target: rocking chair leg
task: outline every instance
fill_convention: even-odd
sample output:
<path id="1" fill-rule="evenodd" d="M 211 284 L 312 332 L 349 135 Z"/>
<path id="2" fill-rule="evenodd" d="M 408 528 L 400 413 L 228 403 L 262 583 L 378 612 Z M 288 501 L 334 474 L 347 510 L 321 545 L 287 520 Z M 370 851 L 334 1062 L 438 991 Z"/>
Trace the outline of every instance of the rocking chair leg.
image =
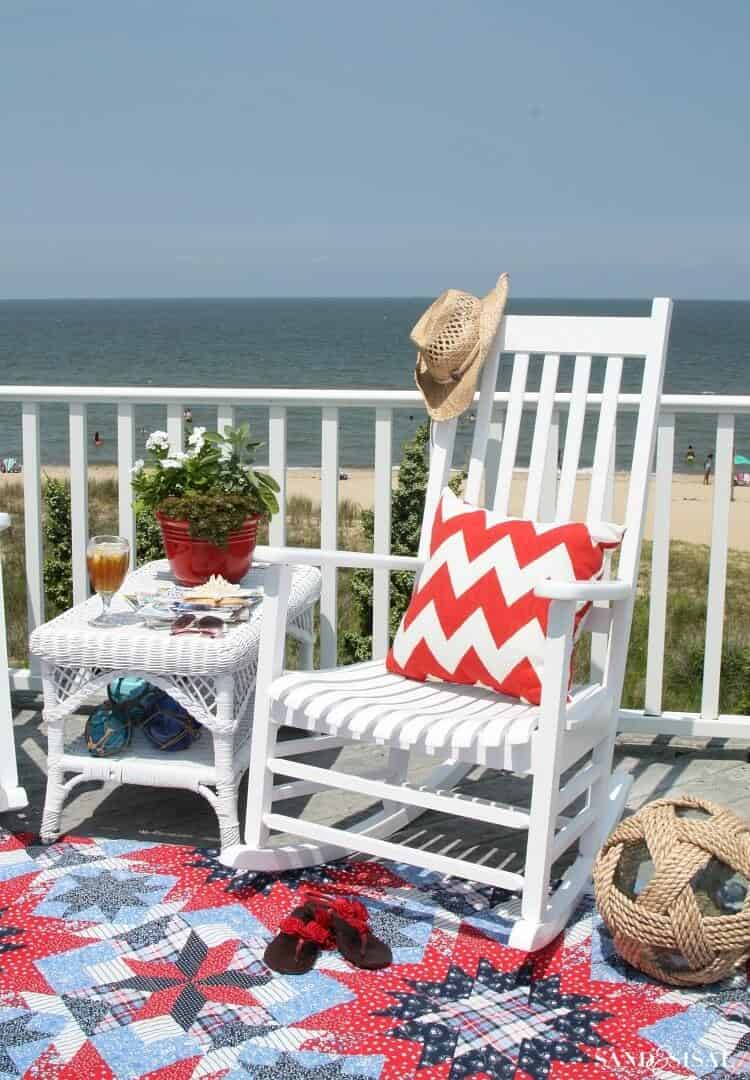
<path id="1" fill-rule="evenodd" d="M 402 749 L 398 747 L 391 747 L 388 754 L 386 769 L 389 782 L 394 783 L 400 783 L 407 780 L 409 762 L 410 758 L 410 751 Z M 392 813 L 399 809 L 399 804 L 392 801 L 388 801 L 383 804 L 385 813 Z"/>
<path id="2" fill-rule="evenodd" d="M 271 682 L 282 670 L 286 637 L 285 633 L 286 613 L 291 583 L 291 571 L 289 566 L 271 567 L 267 577 L 263 610 L 263 624 L 274 627 L 274 635 L 265 635 L 261 642 L 258 662 L 246 814 L 245 843 L 254 849 L 267 847 L 269 831 L 263 818 L 271 811 L 273 776 L 266 763 L 274 755 L 279 729 L 269 718 L 268 688 Z"/>
<path id="3" fill-rule="evenodd" d="M 553 603 L 550 608 L 545 666 L 546 682 L 542 690 L 540 730 L 545 736 L 543 752 L 539 752 L 533 780 L 522 898 L 522 917 L 513 929 L 509 943 L 515 947 L 529 949 L 540 947 L 540 938 L 549 931 L 550 876 L 552 860 L 552 847 L 555 834 L 561 770 L 561 747 L 571 654 L 574 605 L 567 601 Z"/>
<path id="4" fill-rule="evenodd" d="M 559 776 L 556 770 L 549 776 L 535 776 L 530 811 L 531 823 L 529 828 L 522 900 L 522 918 L 537 925 L 542 922 L 549 897 L 552 840 L 554 836 L 556 817 L 550 810 L 557 791 Z"/>
<path id="5" fill-rule="evenodd" d="M 253 848 L 262 848 L 268 845 L 269 830 L 264 821 L 265 815 L 271 811 L 273 776 L 265 764 L 269 757 L 274 756 L 278 733 L 276 724 L 269 724 L 267 728 L 267 736 L 264 740 L 264 753 L 256 756 L 254 745 L 249 770 L 245 839 L 245 843 Z"/>
<path id="6" fill-rule="evenodd" d="M 632 775 L 619 771 L 612 774 L 612 762 L 614 754 L 615 735 L 608 737 L 596 746 L 592 753 L 592 763 L 603 768 L 601 778 L 591 786 L 588 804 L 597 807 L 596 821 L 582 835 L 579 841 L 579 853 L 589 860 L 592 867 L 599 849 L 621 816 L 624 809 L 627 796 L 633 781 Z"/>

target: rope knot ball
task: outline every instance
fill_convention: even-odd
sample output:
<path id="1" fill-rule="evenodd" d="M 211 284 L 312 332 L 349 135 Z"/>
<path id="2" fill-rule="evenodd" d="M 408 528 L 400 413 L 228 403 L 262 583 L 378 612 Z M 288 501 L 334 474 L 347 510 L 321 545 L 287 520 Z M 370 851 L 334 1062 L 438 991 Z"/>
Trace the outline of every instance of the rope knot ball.
<path id="1" fill-rule="evenodd" d="M 750 955 L 750 827 L 730 810 L 702 799 L 684 796 L 652 802 L 619 824 L 598 853 L 593 872 L 596 901 L 602 917 L 612 935 L 615 948 L 628 963 L 656 979 L 677 986 L 701 985 L 721 980 Z"/>

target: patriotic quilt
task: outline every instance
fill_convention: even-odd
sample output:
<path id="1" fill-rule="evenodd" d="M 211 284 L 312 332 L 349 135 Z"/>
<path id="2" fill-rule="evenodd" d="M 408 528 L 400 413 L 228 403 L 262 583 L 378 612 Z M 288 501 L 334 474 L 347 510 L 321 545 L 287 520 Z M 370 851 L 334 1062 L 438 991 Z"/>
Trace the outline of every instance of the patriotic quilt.
<path id="1" fill-rule="evenodd" d="M 651 983 L 619 960 L 590 900 L 585 901 L 565 933 L 544 950 L 529 956 L 507 947 L 508 919 L 514 902 L 504 891 L 443 878 L 403 865 L 347 860 L 311 870 L 269 875 L 227 871 L 211 850 L 120 840 L 66 838 L 47 848 L 31 836 L 0 833 L 0 1076 L 38 1080 L 420 1080 L 624 1080 L 750 1077 L 750 994 L 745 970 L 727 982 L 697 991 L 676 990 Z M 263 953 L 279 922 L 298 903 L 301 888 L 311 881 L 356 897 L 367 906 L 373 930 L 393 948 L 394 965 L 376 973 L 353 968 L 334 951 L 323 952 L 313 972 L 301 977 L 281 976 L 264 967 Z"/>

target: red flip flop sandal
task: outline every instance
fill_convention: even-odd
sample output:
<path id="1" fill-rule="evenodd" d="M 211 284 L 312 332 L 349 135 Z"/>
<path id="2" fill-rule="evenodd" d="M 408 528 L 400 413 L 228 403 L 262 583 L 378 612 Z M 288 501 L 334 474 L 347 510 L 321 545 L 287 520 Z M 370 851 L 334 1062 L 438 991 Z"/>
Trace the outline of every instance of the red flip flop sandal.
<path id="1" fill-rule="evenodd" d="M 330 914 L 325 910 L 309 902 L 292 910 L 291 914 L 281 921 L 278 934 L 268 945 L 264 954 L 264 962 L 270 969 L 283 974 L 305 974 L 312 969 L 322 948 L 333 948 L 334 942 L 330 928 Z"/>
<path id="2" fill-rule="evenodd" d="M 392 964 L 392 952 L 389 946 L 370 931 L 368 911 L 361 902 L 328 893 L 322 890 L 308 889 L 305 893 L 307 899 L 328 915 L 336 946 L 347 961 L 358 967 L 369 970 L 381 969 Z"/>

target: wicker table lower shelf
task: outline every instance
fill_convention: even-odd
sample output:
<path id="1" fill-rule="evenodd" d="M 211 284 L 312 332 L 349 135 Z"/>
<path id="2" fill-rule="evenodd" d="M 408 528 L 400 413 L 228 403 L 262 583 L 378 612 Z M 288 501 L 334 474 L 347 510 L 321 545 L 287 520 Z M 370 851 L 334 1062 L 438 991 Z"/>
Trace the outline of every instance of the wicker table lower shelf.
<path id="1" fill-rule="evenodd" d="M 239 781 L 250 760 L 250 729 L 262 611 L 259 604 L 248 619 L 217 639 L 196 635 L 171 636 L 166 632 L 147 629 L 120 601 L 118 625 L 104 629 L 91 627 L 89 620 L 99 611 L 100 601 L 94 597 L 36 629 L 30 639 L 30 652 L 40 659 L 44 693 L 44 716 L 48 731 L 48 778 L 41 832 L 42 839 L 49 843 L 59 836 L 63 803 L 72 789 L 86 780 L 192 790 L 207 799 L 218 816 L 221 849 L 239 843 L 237 800 Z M 165 752 L 154 748 L 137 730 L 129 749 L 106 759 L 89 755 L 82 737 L 66 738 L 66 720 L 85 704 L 105 697 L 107 684 L 121 675 L 136 675 L 165 690 L 203 726 L 201 737 L 187 751 Z M 295 567 L 286 631 L 300 643 L 301 666 L 312 667 L 313 608 L 320 595 L 320 571 L 311 567 Z M 150 563 L 128 576 L 122 591 L 136 593 L 173 580 L 166 560 Z M 262 587 L 265 567 L 253 566 L 244 583 Z"/>
<path id="2" fill-rule="evenodd" d="M 71 733 L 69 739 L 66 732 L 64 747 L 59 763 L 64 772 L 80 776 L 79 782 L 90 780 L 155 787 L 191 789 L 206 798 L 216 811 L 216 795 L 210 789 L 216 787 L 221 778 L 217 769 L 215 748 L 212 732 L 202 728 L 200 736 L 185 750 L 167 753 L 155 747 L 146 737 L 140 729 L 136 729 L 129 747 L 119 753 L 103 758 L 92 757 L 88 752 L 84 735 Z M 233 749 L 231 767 L 237 783 L 249 765 L 251 738 L 250 709 L 233 733 Z"/>

